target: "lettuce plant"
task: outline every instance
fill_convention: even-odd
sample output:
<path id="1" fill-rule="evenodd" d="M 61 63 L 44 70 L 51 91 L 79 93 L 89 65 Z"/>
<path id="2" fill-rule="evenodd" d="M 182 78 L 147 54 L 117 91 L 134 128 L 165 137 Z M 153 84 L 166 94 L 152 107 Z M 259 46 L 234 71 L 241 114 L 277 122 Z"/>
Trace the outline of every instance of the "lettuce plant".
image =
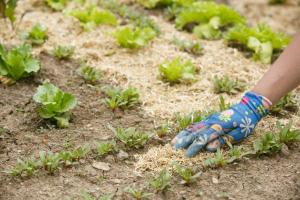
<path id="1" fill-rule="evenodd" d="M 116 151 L 116 143 L 115 141 L 111 141 L 109 142 L 102 142 L 97 144 L 96 149 L 97 153 L 99 156 L 103 156 L 115 151 Z"/>
<path id="2" fill-rule="evenodd" d="M 168 190 L 171 186 L 171 176 L 170 172 L 169 172 L 165 169 L 163 169 L 159 174 L 159 175 L 154 178 L 149 182 L 152 187 L 157 191 L 155 192 L 164 192 Z"/>
<path id="3" fill-rule="evenodd" d="M 39 168 L 39 162 L 34 158 L 30 158 L 32 159 L 25 160 L 17 159 L 17 163 L 13 168 L 6 172 L 9 174 L 15 177 L 29 177 L 33 175 Z"/>
<path id="4" fill-rule="evenodd" d="M 112 111 L 114 111 L 118 108 L 123 109 L 121 110 L 129 109 L 133 107 L 139 103 L 139 94 L 136 88 L 132 87 L 128 87 L 127 89 L 121 89 L 116 87 L 114 88 L 109 88 L 106 92 L 107 96 L 108 96 L 105 100 L 106 105 L 112 109 Z"/>
<path id="5" fill-rule="evenodd" d="M 8 18 L 11 22 L 12 23 L 14 22 L 16 18 L 15 15 L 15 9 L 17 5 L 17 1 L 19 0 L 0 0 L 0 18 Z"/>
<path id="6" fill-rule="evenodd" d="M 222 92 L 229 94 L 236 94 L 244 89 L 245 85 L 240 81 L 237 79 L 233 80 L 229 78 L 230 77 L 226 75 L 222 77 L 214 76 L 213 82 L 213 86 L 214 92 L 218 94 L 219 93 L 224 93 Z"/>
<path id="7" fill-rule="evenodd" d="M 149 9 L 157 7 L 159 5 L 163 6 L 167 6 L 172 4 L 173 0 L 138 0 L 138 3 L 142 5 L 144 7 Z"/>
<path id="8" fill-rule="evenodd" d="M 117 19 L 115 15 L 111 12 L 107 10 L 100 10 L 95 6 L 90 6 L 84 9 L 76 9 L 69 12 L 69 16 L 70 15 L 78 19 L 85 30 L 89 31 L 100 25 L 105 24 L 109 25 L 113 25 L 113 26 L 117 25 Z"/>
<path id="9" fill-rule="evenodd" d="M 128 23 L 132 24 L 136 27 L 138 27 L 142 29 L 145 28 L 149 28 L 153 29 L 156 33 L 158 36 L 160 33 L 160 29 L 156 23 L 150 18 L 141 11 L 118 1 L 119 0 L 100 0 L 100 3 L 102 7 L 107 9 L 120 16 L 121 16 L 124 21 L 125 24 L 129 24 Z"/>
<path id="10" fill-rule="evenodd" d="M 226 165 L 227 163 L 227 162 L 224 155 L 221 151 L 219 148 L 215 154 L 215 157 L 213 158 L 209 158 L 204 161 L 204 167 L 210 168 L 208 167 L 215 168 L 222 167 Z"/>
<path id="11" fill-rule="evenodd" d="M 192 169 L 184 167 L 178 164 L 175 164 L 175 170 L 178 175 L 182 178 L 182 182 L 181 183 L 185 185 L 186 185 L 190 184 L 194 182 L 200 177 L 201 173 L 202 172 L 195 173 Z"/>
<path id="12" fill-rule="evenodd" d="M 23 38 L 28 41 L 33 45 L 39 45 L 43 44 L 46 40 L 48 36 L 47 37 L 48 31 L 48 29 L 44 27 L 39 24 L 37 24 L 33 26 L 31 30 L 23 35 Z"/>
<path id="13" fill-rule="evenodd" d="M 84 63 L 77 69 L 77 74 L 82 77 L 85 81 L 89 83 L 94 84 L 98 81 L 99 81 L 102 75 L 101 71 Z"/>
<path id="14" fill-rule="evenodd" d="M 189 83 L 194 82 L 196 79 L 196 74 L 197 70 L 193 63 L 189 60 L 184 61 L 178 57 L 171 61 L 162 63 L 159 67 L 160 74 L 163 80 L 170 83 L 170 84 L 181 83 L 179 82 Z"/>
<path id="15" fill-rule="evenodd" d="M 57 45 L 59 46 L 55 46 L 52 51 L 54 56 L 59 59 L 61 60 L 64 59 L 68 59 L 74 54 L 75 48 L 76 47 L 70 46 L 65 46 Z"/>
<path id="16" fill-rule="evenodd" d="M 52 9 L 56 11 L 62 11 L 65 7 L 67 4 L 69 0 L 46 0 L 47 5 Z"/>
<path id="17" fill-rule="evenodd" d="M 131 127 L 126 129 L 120 128 L 116 128 L 110 127 L 110 128 L 114 133 L 117 139 L 121 141 L 123 143 L 128 147 L 131 148 L 135 148 L 137 149 L 143 147 L 143 146 L 149 139 L 149 135 L 145 133 L 137 131 L 135 128 Z"/>
<path id="18" fill-rule="evenodd" d="M 177 46 L 178 46 L 181 51 L 186 51 L 184 52 L 190 53 L 194 55 L 201 55 L 203 50 L 203 48 L 199 41 L 180 40 L 180 39 L 175 38 L 173 41 L 173 43 Z"/>
<path id="19" fill-rule="evenodd" d="M 29 45 L 25 44 L 15 47 L 9 51 L 5 49 L 3 45 L 0 44 L 0 75 L 3 76 L 7 77 L 13 80 L 14 81 L 16 81 L 24 77 L 27 77 L 40 70 L 40 66 L 39 61 L 34 58 L 31 52 L 31 48 Z"/>
<path id="20" fill-rule="evenodd" d="M 273 133 L 267 132 L 269 133 L 266 133 L 261 137 L 253 144 L 254 150 L 256 154 L 257 155 L 270 154 L 278 152 L 282 149 L 282 144 L 277 140 L 275 135 Z"/>
<path id="21" fill-rule="evenodd" d="M 298 105 L 296 97 L 296 95 L 292 93 L 288 93 L 288 94 L 282 97 L 277 104 L 272 107 L 271 112 L 273 114 L 280 114 L 282 111 L 287 110 L 285 111 L 290 111 L 294 112 L 298 110 Z"/>
<path id="22" fill-rule="evenodd" d="M 198 27 L 193 31 L 200 36 L 209 39 L 217 39 L 220 35 L 220 30 L 236 24 L 245 23 L 245 19 L 237 12 L 231 8 L 225 5 L 219 4 L 212 2 L 195 2 L 190 5 L 183 8 L 180 13 L 176 17 L 176 26 L 178 29 L 182 29 L 186 27 L 190 24 L 203 25 Z"/>
<path id="23" fill-rule="evenodd" d="M 115 37 L 118 43 L 121 47 L 132 49 L 136 49 L 147 45 L 156 35 L 156 32 L 151 28 L 150 27 L 142 28 L 137 27 L 133 28 L 129 26 L 127 26 L 117 30 L 114 34 Z"/>
<path id="24" fill-rule="evenodd" d="M 40 104 L 40 106 L 38 110 L 39 115 L 43 118 L 45 119 L 49 119 L 56 122 L 57 126 L 60 128 L 65 128 L 69 126 L 70 112 L 76 105 L 77 104 L 77 100 L 76 99 L 72 94 L 66 93 L 61 90 L 50 83 L 44 83 L 44 84 L 38 87 L 37 91 L 33 97 L 33 98 L 35 102 Z"/>
<path id="25" fill-rule="evenodd" d="M 292 130 L 292 124 L 290 121 L 286 126 L 282 125 L 279 123 L 277 123 L 278 133 L 277 135 L 277 139 L 280 143 L 288 145 L 295 142 L 299 142 L 300 140 L 300 130 Z"/>
<path id="26" fill-rule="evenodd" d="M 234 45 L 241 46 L 253 52 L 253 56 L 254 60 L 259 60 L 265 63 L 269 63 L 273 60 L 274 52 L 280 52 L 288 45 L 290 41 L 290 37 L 283 35 L 285 34 L 275 32 L 267 25 L 260 24 L 256 27 L 249 27 L 245 25 L 240 25 L 236 26 L 229 30 L 224 39 L 230 44 Z"/>
<path id="27" fill-rule="evenodd" d="M 131 195 L 134 199 L 139 200 L 145 199 L 149 199 L 150 196 L 154 194 L 146 192 L 142 189 L 132 187 L 128 187 L 125 189 L 125 193 L 126 192 Z"/>

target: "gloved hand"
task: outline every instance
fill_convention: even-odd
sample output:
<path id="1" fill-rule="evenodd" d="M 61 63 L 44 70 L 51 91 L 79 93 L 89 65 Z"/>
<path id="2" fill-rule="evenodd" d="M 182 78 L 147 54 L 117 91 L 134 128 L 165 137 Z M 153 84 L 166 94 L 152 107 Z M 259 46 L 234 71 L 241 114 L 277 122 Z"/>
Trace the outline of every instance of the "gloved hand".
<path id="1" fill-rule="evenodd" d="M 231 143 L 236 143 L 241 141 L 250 135 L 253 131 L 258 122 L 265 116 L 269 113 L 269 110 L 272 105 L 271 101 L 264 97 L 256 94 L 252 92 L 247 92 L 242 99 L 240 103 L 233 106 L 227 110 L 220 113 L 216 113 L 210 116 L 204 120 L 193 124 L 186 129 L 182 131 L 174 138 L 172 142 L 176 149 L 187 148 L 186 155 L 189 157 L 195 156 L 199 151 L 205 147 L 208 151 L 213 152 L 217 150 L 221 146 L 225 144 L 227 139 Z"/>

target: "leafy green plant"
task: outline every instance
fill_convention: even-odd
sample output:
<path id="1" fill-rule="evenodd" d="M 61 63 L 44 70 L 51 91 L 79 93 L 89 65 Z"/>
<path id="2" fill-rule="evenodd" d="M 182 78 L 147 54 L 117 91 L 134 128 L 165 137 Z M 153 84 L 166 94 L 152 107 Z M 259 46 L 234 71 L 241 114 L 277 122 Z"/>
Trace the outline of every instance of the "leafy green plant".
<path id="1" fill-rule="evenodd" d="M 172 0 L 138 0 L 137 2 L 146 8 L 150 9 L 153 8 L 154 8 L 160 5 L 163 6 L 171 5 L 172 4 Z"/>
<path id="2" fill-rule="evenodd" d="M 226 163 L 233 163 L 235 161 L 240 160 L 243 156 L 247 155 L 247 152 L 243 152 L 242 149 L 242 147 L 233 146 L 233 148 L 232 146 L 229 152 L 228 151 L 229 158 L 226 159 Z"/>
<path id="3" fill-rule="evenodd" d="M 224 155 L 219 148 L 215 154 L 215 157 L 213 158 L 209 158 L 204 161 L 204 166 L 208 168 L 208 167 L 215 168 L 222 167 L 226 165 L 227 163 L 227 162 Z"/>
<path id="4" fill-rule="evenodd" d="M 291 130 L 292 126 L 292 122 L 289 122 L 286 126 L 282 125 L 278 122 L 277 125 L 278 130 L 277 139 L 280 143 L 288 145 L 295 142 L 299 142 L 300 140 L 300 130 Z"/>
<path id="5" fill-rule="evenodd" d="M 60 128 L 65 128 L 69 126 L 70 112 L 77 104 L 77 100 L 76 99 L 72 94 L 66 93 L 61 90 L 50 83 L 47 83 L 47 82 L 42 85 L 38 87 L 37 91 L 33 97 L 33 98 L 35 102 L 40 104 L 40 106 L 38 110 L 39 115 L 43 118 L 45 119 L 49 119 L 56 122 L 57 126 Z"/>
<path id="6" fill-rule="evenodd" d="M 149 182 L 151 186 L 155 189 L 156 192 L 164 192 L 168 190 L 171 186 L 171 176 L 170 172 L 169 172 L 165 169 L 163 169 L 159 174 L 158 176 L 154 178 Z"/>
<path id="7" fill-rule="evenodd" d="M 69 16 L 70 15 L 76 18 L 80 21 L 82 27 L 87 31 L 89 31 L 100 25 L 105 24 L 109 25 L 113 25 L 113 26 L 117 25 L 117 19 L 115 15 L 111 12 L 107 10 L 99 10 L 96 6 L 92 5 L 86 8 L 82 9 L 76 9 L 69 12 Z"/>
<path id="8" fill-rule="evenodd" d="M 103 156 L 115 151 L 116 151 L 116 147 L 117 149 L 115 141 L 109 141 L 111 142 L 106 142 L 98 143 L 96 147 L 97 154 L 100 156 Z"/>
<path id="9" fill-rule="evenodd" d="M 133 28 L 129 26 L 124 27 L 120 28 L 114 33 L 114 36 L 120 46 L 125 48 L 134 49 L 140 48 L 149 44 L 150 41 L 156 36 L 156 32 L 151 28 L 149 27 L 141 28 L 137 27 Z"/>
<path id="10" fill-rule="evenodd" d="M 272 107 L 271 112 L 273 114 L 279 114 L 284 110 L 295 112 L 298 110 L 297 100 L 296 99 L 296 95 L 292 94 L 293 93 L 288 93 L 288 94 L 281 98 L 278 103 L 274 106 Z"/>
<path id="11" fill-rule="evenodd" d="M 19 0 L 0 0 L 0 18 L 8 18 L 11 22 L 12 23 L 16 20 L 15 13 L 15 9 L 17 5 L 17 1 Z"/>
<path id="12" fill-rule="evenodd" d="M 156 132 L 157 136 L 161 138 L 165 137 L 166 136 L 167 136 L 171 129 L 169 121 L 164 121 L 161 126 L 160 126 Z"/>
<path id="13" fill-rule="evenodd" d="M 53 174 L 59 169 L 61 158 L 59 153 L 54 153 L 50 151 L 48 152 L 41 151 L 43 152 L 40 152 L 40 158 L 41 166 L 51 174 Z"/>
<path id="14" fill-rule="evenodd" d="M 15 47 L 9 51 L 5 49 L 3 45 L 0 44 L 0 76 L 4 76 L 13 80 L 14 81 L 16 81 L 24 77 L 27 77 L 40 70 L 40 65 L 38 60 L 34 58 L 31 52 L 31 48 L 29 45 L 25 44 Z"/>
<path id="15" fill-rule="evenodd" d="M 290 42 L 291 38 L 284 35 L 285 34 L 274 32 L 268 25 L 261 24 L 256 27 L 249 27 L 245 25 L 240 25 L 236 26 L 229 30 L 225 37 L 226 41 L 230 44 L 236 46 L 241 46 L 249 50 L 253 53 L 253 57 L 255 60 L 259 60 L 265 63 L 270 63 L 274 58 L 275 54 L 273 53 L 282 51 Z"/>
<path id="16" fill-rule="evenodd" d="M 142 29 L 147 27 L 152 29 L 156 32 L 156 36 L 160 34 L 160 29 L 156 23 L 143 12 L 139 10 L 120 2 L 121 1 L 115 0 L 99 0 L 100 2 L 101 7 L 103 7 L 109 10 L 123 18 L 125 24 L 132 24 L 136 27 L 138 27 Z"/>
<path id="17" fill-rule="evenodd" d="M 202 172 L 195 173 L 192 169 L 184 167 L 178 164 L 175 164 L 175 171 L 182 179 L 181 183 L 186 185 L 190 184 L 194 182 L 200 177 L 201 173 Z"/>
<path id="18" fill-rule="evenodd" d="M 219 110 L 222 111 L 229 109 L 232 105 L 230 103 L 226 103 L 224 97 L 221 95 L 219 98 Z"/>
<path id="19" fill-rule="evenodd" d="M 220 37 L 220 30 L 221 30 L 229 26 L 236 25 L 236 24 L 245 23 L 245 19 L 237 12 L 231 8 L 225 5 L 219 4 L 212 2 L 195 2 L 188 6 L 184 7 L 176 17 L 176 26 L 178 29 L 182 29 L 187 26 L 191 24 L 203 25 L 205 26 L 199 26 L 194 32 L 198 35 L 205 38 L 210 39 L 214 39 Z"/>
<path id="20" fill-rule="evenodd" d="M 87 146 L 81 146 L 77 148 L 72 151 L 71 152 L 71 157 L 73 161 L 78 161 L 83 158 L 87 156 L 90 151 L 90 148 Z"/>
<path id="21" fill-rule="evenodd" d="M 84 63 L 84 64 L 81 65 L 77 70 L 77 74 L 82 77 L 85 81 L 89 83 L 94 84 L 98 81 L 99 81 L 102 75 L 100 70 L 96 69 L 95 68 L 88 65 Z"/>
<path id="22" fill-rule="evenodd" d="M 48 29 L 45 27 L 39 24 L 37 24 L 33 26 L 29 32 L 24 33 L 24 35 L 22 36 L 25 40 L 30 42 L 33 45 L 42 45 L 47 40 L 48 36 Z"/>
<path id="23" fill-rule="evenodd" d="M 270 154 L 275 153 L 280 151 L 282 147 L 282 145 L 276 138 L 274 134 L 270 133 L 266 133 L 255 142 L 253 146 L 255 151 L 257 155 Z"/>
<path id="24" fill-rule="evenodd" d="M 196 68 L 190 60 L 188 60 L 184 61 L 178 57 L 171 61 L 162 63 L 159 67 L 159 71 L 162 78 L 164 80 L 172 84 L 183 82 L 188 83 L 194 82 L 196 79 L 196 74 L 197 70 Z"/>
<path id="25" fill-rule="evenodd" d="M 131 127 L 126 129 L 120 128 L 116 128 L 110 127 L 110 128 L 114 133 L 117 139 L 119 140 L 127 146 L 127 147 L 132 148 L 141 148 L 149 139 L 149 135 L 145 133 L 137 131 L 135 128 Z"/>
<path id="26" fill-rule="evenodd" d="M 127 187 L 125 190 L 125 192 L 129 193 L 134 199 L 138 200 L 147 199 L 152 195 L 153 195 L 152 193 L 148 193 L 146 192 L 142 189 L 140 189 L 132 187 Z"/>
<path id="27" fill-rule="evenodd" d="M 218 76 L 214 76 L 213 81 L 213 88 L 215 93 L 224 93 L 222 92 L 229 94 L 236 94 L 244 89 L 244 84 L 237 79 L 236 80 L 232 80 L 228 77 L 230 76 L 225 75 L 225 76 L 219 78 Z"/>
<path id="28" fill-rule="evenodd" d="M 179 47 L 180 50 L 189 53 L 196 55 L 202 55 L 203 49 L 202 45 L 197 41 L 180 40 L 176 38 L 173 41 L 174 44 Z"/>
<path id="29" fill-rule="evenodd" d="M 176 131 L 177 129 L 178 131 L 184 129 L 190 125 L 196 122 L 198 122 L 205 118 L 208 115 L 205 113 L 200 112 L 202 111 L 196 111 L 185 115 L 181 115 L 178 113 L 175 114 L 175 122 L 177 125 Z"/>
<path id="30" fill-rule="evenodd" d="M 32 159 L 26 160 L 17 159 L 17 164 L 11 169 L 6 173 L 8 173 L 13 176 L 16 177 L 29 177 L 33 175 L 39 168 L 39 164 L 37 160 L 33 158 L 30 158 Z"/>
<path id="31" fill-rule="evenodd" d="M 222 33 L 220 29 L 221 24 L 220 24 L 221 22 L 219 17 L 212 17 L 209 22 L 205 24 L 201 24 L 197 26 L 193 29 L 193 33 L 200 38 L 204 39 L 213 40 L 218 39 L 221 37 Z"/>
<path id="32" fill-rule="evenodd" d="M 61 60 L 64 59 L 68 59 L 74 54 L 75 48 L 76 47 L 70 46 L 63 46 L 59 45 L 54 47 L 52 53 L 53 51 L 53 55 L 57 58 Z"/>
<path id="33" fill-rule="evenodd" d="M 110 88 L 106 91 L 106 95 L 108 96 L 105 100 L 106 105 L 114 111 L 118 108 L 123 109 L 121 110 L 129 109 L 133 107 L 139 103 L 139 94 L 136 88 L 130 87 L 129 87 L 126 89 L 121 90 L 121 89 L 116 87 L 114 88 Z"/>
<path id="34" fill-rule="evenodd" d="M 60 159 L 65 166 L 69 166 L 73 164 L 73 160 L 71 152 L 67 151 L 62 151 L 60 152 L 59 153 Z"/>
<path id="35" fill-rule="evenodd" d="M 67 4 L 69 0 L 46 0 L 47 5 L 52 9 L 56 11 L 62 11 L 65 7 Z"/>

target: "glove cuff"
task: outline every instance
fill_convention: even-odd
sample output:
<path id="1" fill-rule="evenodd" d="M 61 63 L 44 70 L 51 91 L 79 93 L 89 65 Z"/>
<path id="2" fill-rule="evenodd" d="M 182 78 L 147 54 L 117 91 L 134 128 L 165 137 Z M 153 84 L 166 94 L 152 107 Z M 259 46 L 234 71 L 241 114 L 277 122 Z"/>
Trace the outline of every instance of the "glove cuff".
<path id="1" fill-rule="evenodd" d="M 253 111 L 256 116 L 258 120 L 258 121 L 265 116 L 268 115 L 272 106 L 272 102 L 267 98 L 261 95 L 259 95 L 253 92 L 246 92 L 244 96 L 241 101 L 241 103 L 246 105 Z"/>

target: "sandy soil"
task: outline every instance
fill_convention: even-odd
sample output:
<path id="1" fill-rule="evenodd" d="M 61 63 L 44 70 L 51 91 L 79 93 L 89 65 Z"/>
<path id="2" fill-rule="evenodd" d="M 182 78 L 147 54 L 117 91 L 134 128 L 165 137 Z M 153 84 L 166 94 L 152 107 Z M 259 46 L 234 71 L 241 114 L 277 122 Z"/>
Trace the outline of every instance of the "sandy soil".
<path id="1" fill-rule="evenodd" d="M 251 88 L 269 67 L 246 58 L 235 49 L 226 46 L 223 40 L 215 41 L 201 41 L 204 46 L 204 55 L 198 57 L 182 52 L 171 43 L 174 37 L 185 39 L 196 39 L 191 34 L 177 31 L 172 23 L 165 20 L 161 12 L 148 13 L 160 26 L 162 34 L 148 46 L 138 51 L 130 51 L 119 48 L 111 35 L 115 28 L 107 26 L 102 26 L 90 32 L 83 32 L 76 20 L 61 13 L 53 13 L 37 0 L 22 0 L 19 5 L 17 11 L 19 18 L 26 11 L 22 21 L 18 22 L 17 30 L 13 32 L 6 22 L 0 21 L 0 42 L 10 46 L 20 43 L 19 34 L 37 22 L 49 28 L 49 38 L 43 46 L 34 49 L 34 53 L 41 61 L 43 67 L 41 73 L 32 80 L 24 80 L 10 87 L 0 86 L 0 127 L 5 130 L 0 136 L 0 171 L 6 170 L 15 164 L 17 158 L 35 155 L 42 150 L 60 151 L 67 142 L 75 146 L 85 144 L 94 144 L 94 142 L 111 139 L 113 135 L 107 128 L 107 124 L 138 127 L 142 130 L 151 130 L 164 119 L 173 117 L 176 112 L 185 113 L 217 106 L 219 97 L 213 93 L 211 80 L 214 75 L 228 74 L 235 78 L 240 78 L 247 83 L 247 89 Z M 84 190 L 96 196 L 109 193 L 115 194 L 115 199 L 130 199 L 122 190 L 129 185 L 142 186 L 156 171 L 169 166 L 173 160 L 192 166 L 201 165 L 201 161 L 212 155 L 203 153 L 191 160 L 184 158 L 181 152 L 171 152 L 169 146 L 162 146 L 156 141 L 151 141 L 145 148 L 137 151 L 129 151 L 130 158 L 124 162 L 115 156 L 108 156 L 103 161 L 111 164 L 111 170 L 107 172 L 98 171 L 91 166 L 93 159 L 89 158 L 71 169 L 64 169 L 55 176 L 40 173 L 32 178 L 24 180 L 13 179 L 3 173 L 0 174 L 0 199 L 6 200 L 33 199 L 75 199 Z M 250 160 L 218 170 L 206 171 L 197 183 L 189 187 L 178 185 L 178 178 L 173 180 L 172 190 L 163 195 L 156 194 L 150 199 L 300 199 L 300 146 L 293 146 L 287 155 L 280 154 L 274 157 Z M 31 98 L 39 84 L 45 79 L 49 79 L 64 90 L 74 93 L 80 101 L 80 105 L 74 110 L 72 123 L 69 129 L 61 130 L 49 128 L 35 113 L 36 106 Z M 287 6 L 268 6 L 265 0 L 253 1 L 249 0 L 243 1 L 233 0 L 228 2 L 249 19 L 250 24 L 261 22 L 267 23 L 275 29 L 292 35 L 300 30 L 300 9 L 291 1 Z M 158 79 L 158 67 L 161 62 L 178 56 L 192 60 L 200 69 L 197 82 L 191 85 L 180 85 L 170 86 Z M 104 95 L 100 88 L 110 85 L 130 85 L 139 88 L 142 104 L 139 108 L 123 113 L 112 114 L 102 103 Z M 104 71 L 103 80 L 94 87 L 87 86 L 74 72 L 78 67 L 81 59 Z M 255 134 L 242 144 L 249 145 L 266 130 L 273 130 L 277 120 L 286 123 L 292 118 L 295 128 L 300 128 L 300 115 L 295 113 L 289 113 L 283 117 L 267 117 L 257 128 Z M 51 50 L 55 44 L 75 45 L 77 50 L 72 61 L 57 61 L 45 52 Z M 233 96 L 224 95 L 226 100 L 233 103 L 239 100 L 243 93 Z M 299 87 L 295 92 L 299 98 Z M 213 177 L 219 181 L 212 181 Z"/>

